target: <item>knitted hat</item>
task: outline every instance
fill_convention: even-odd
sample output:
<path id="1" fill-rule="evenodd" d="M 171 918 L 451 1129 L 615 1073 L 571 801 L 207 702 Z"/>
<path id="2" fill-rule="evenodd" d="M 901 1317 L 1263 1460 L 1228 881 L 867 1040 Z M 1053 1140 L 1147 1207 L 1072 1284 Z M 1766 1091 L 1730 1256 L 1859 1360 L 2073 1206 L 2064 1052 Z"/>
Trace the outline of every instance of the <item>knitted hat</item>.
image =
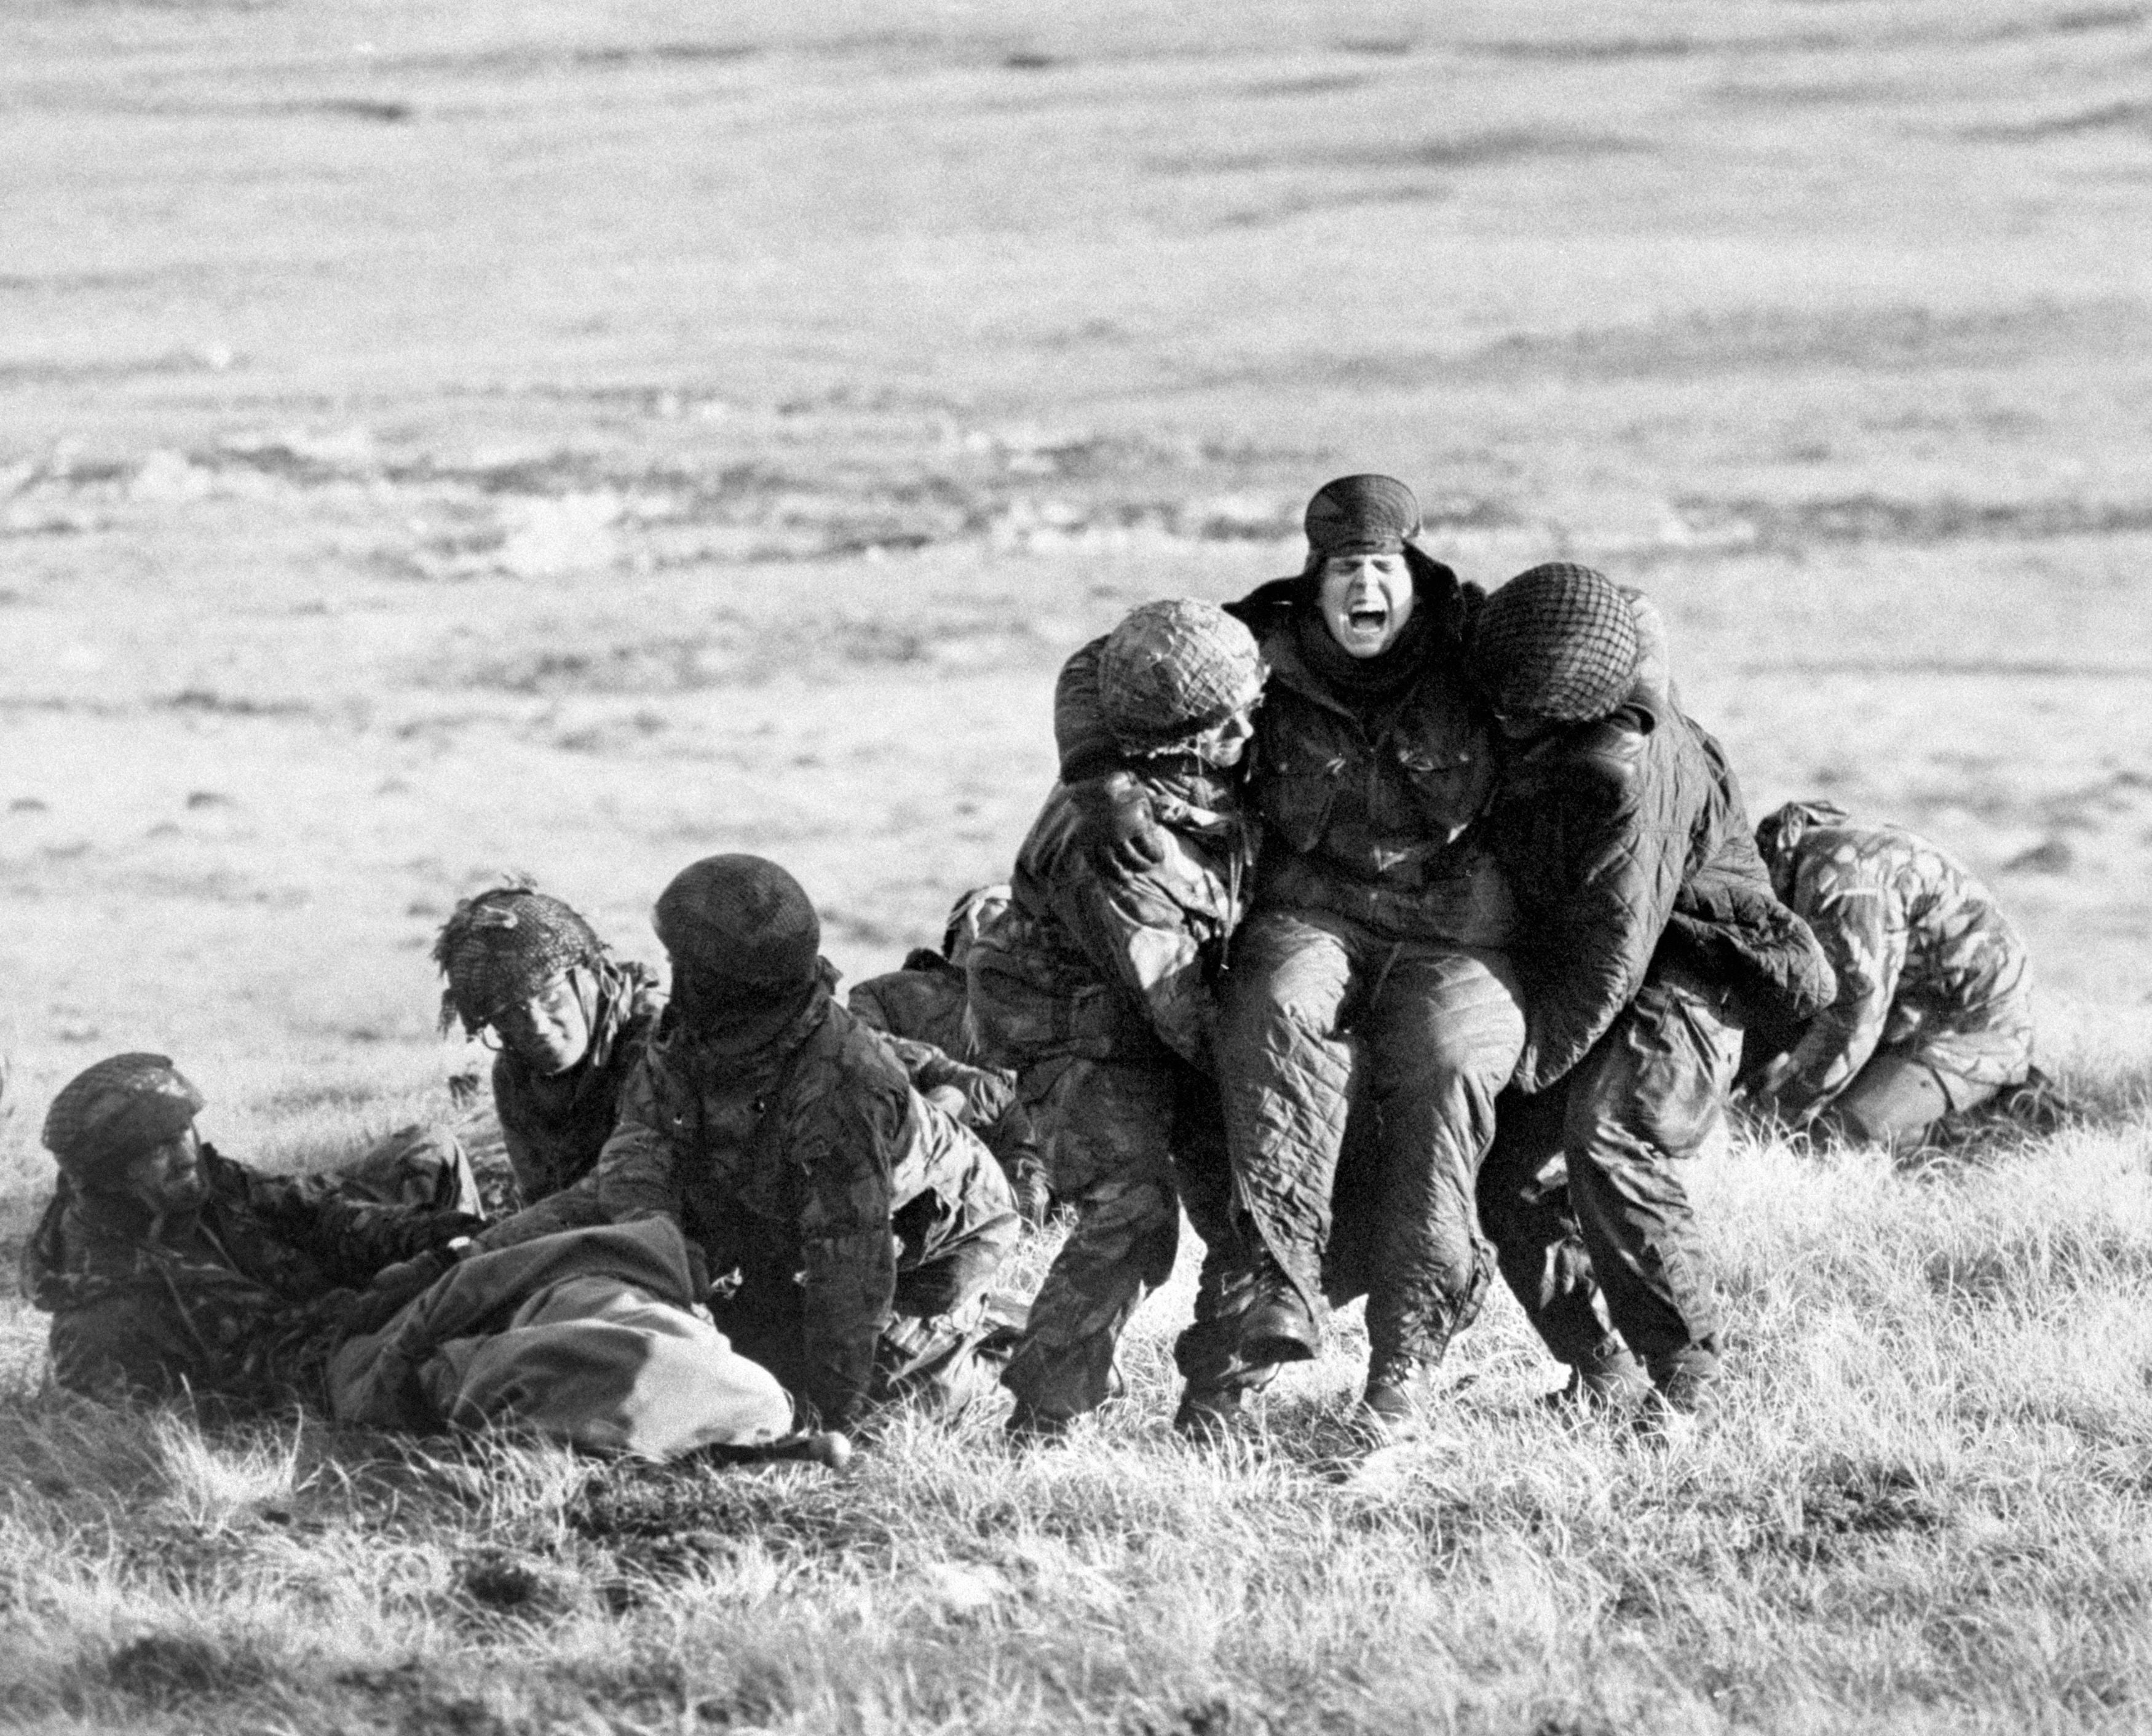
<path id="1" fill-rule="evenodd" d="M 1129 613 L 1107 639 L 1098 662 L 1100 697 L 1107 725 L 1123 751 L 1147 754 L 1173 748 L 1255 703 L 1261 693 L 1264 670 L 1255 639 L 1246 627 L 1213 603 L 1178 599 L 1142 605 Z"/>
<path id="2" fill-rule="evenodd" d="M 1325 485 L 1310 500 L 1303 523 L 1312 560 L 1354 552 L 1397 553 L 1422 527 L 1420 507 L 1412 490 L 1401 481 L 1383 475 L 1363 474 L 1338 478 Z"/>
<path id="3" fill-rule="evenodd" d="M 573 967 L 594 962 L 604 955 L 603 945 L 585 920 L 566 902 L 525 886 L 511 884 L 490 889 L 459 902 L 438 935 L 431 956 L 447 980 L 439 1021 L 444 1032 L 459 1017 L 467 1034 L 475 1036 L 506 1008 L 538 995 L 552 978 Z"/>
<path id="4" fill-rule="evenodd" d="M 1482 608 L 1473 632 L 1471 654 L 1474 678 L 1497 713 L 1551 723 L 1580 723 L 1605 717 L 1617 708 L 1633 684 L 1639 652 L 1638 629 L 1629 601 L 1611 581 L 1593 569 L 1570 563 L 1550 563 L 1530 569 L 1497 590 Z"/>
<path id="5" fill-rule="evenodd" d="M 654 926 L 675 967 L 675 1000 L 692 999 L 704 1008 L 769 1003 L 807 989 L 817 980 L 820 931 L 818 916 L 804 890 L 791 875 L 773 861 L 745 853 L 703 858 L 679 873 L 662 891 L 654 910 Z"/>
<path id="6" fill-rule="evenodd" d="M 135 1159 L 185 1131 L 206 1100 L 164 1054 L 128 1053 L 103 1059 L 74 1078 L 54 1097 L 41 1137 L 64 1173 L 79 1184 L 93 1188 L 109 1185 Z"/>

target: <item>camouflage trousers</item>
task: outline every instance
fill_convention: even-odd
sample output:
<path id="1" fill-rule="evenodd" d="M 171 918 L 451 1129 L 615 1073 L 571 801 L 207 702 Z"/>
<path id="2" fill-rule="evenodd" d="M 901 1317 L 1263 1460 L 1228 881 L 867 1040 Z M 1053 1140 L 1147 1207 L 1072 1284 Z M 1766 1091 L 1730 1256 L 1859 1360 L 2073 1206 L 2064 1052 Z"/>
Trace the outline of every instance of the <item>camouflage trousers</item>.
<path id="1" fill-rule="evenodd" d="M 1703 1382 L 1717 1371 L 1720 1352 L 1718 1307 L 1706 1257 L 1679 1169 L 1723 1124 L 1725 1095 L 1738 1063 L 1740 1036 L 1717 988 L 1657 968 L 1604 1037 L 1565 1079 L 1534 1097 L 1507 1090 L 1498 1102 L 1498 1135 L 1478 1180 L 1479 1212 L 1505 1280 L 1555 1357 L 1576 1367 L 1610 1351 L 1613 1332 L 1643 1361 L 1661 1388 L 1677 1379 Z"/>
<path id="2" fill-rule="evenodd" d="M 353 1197 L 429 1212 L 454 1211 L 475 1216 L 485 1216 L 480 1183 L 465 1150 L 451 1130 L 439 1124 L 413 1124 L 396 1130 L 333 1173 L 341 1191 Z"/>
<path id="3" fill-rule="evenodd" d="M 1220 1255 L 1227 1190 L 1221 1119 L 1216 1084 L 1176 1056 L 1099 1060 L 1063 1057 L 1034 1064 L 1022 1075 L 1050 1185 L 1057 1198 L 1074 1206 L 1075 1221 L 1031 1306 L 1028 1325 L 1001 1379 L 1022 1402 L 1039 1415 L 1065 1420 L 1094 1409 L 1113 1393 L 1119 1339 L 1145 1297 L 1170 1277 L 1175 1261 L 1182 1200 L 1206 1246 L 1202 1293 L 1196 1326 L 1184 1335 L 1183 1359 L 1204 1339 L 1203 1317 L 1213 1314 L 1225 1264 Z"/>
<path id="4" fill-rule="evenodd" d="M 981 1363 L 1002 1326 L 987 1289 L 1022 1229 L 994 1160 L 982 1142 L 966 1134 L 949 1146 L 949 1170 L 895 1214 L 891 1225 L 897 1243 L 897 1275 L 890 1315 L 879 1334 L 867 1398 L 873 1403 L 912 1401 L 940 1412 L 957 1409 L 991 1391 L 992 1378 Z M 802 1287 L 782 1264 L 749 1258 L 741 1264 L 741 1281 L 728 1296 L 713 1292 L 708 1300 L 713 1319 L 738 1351 L 771 1371 L 795 1395 L 809 1390 Z"/>

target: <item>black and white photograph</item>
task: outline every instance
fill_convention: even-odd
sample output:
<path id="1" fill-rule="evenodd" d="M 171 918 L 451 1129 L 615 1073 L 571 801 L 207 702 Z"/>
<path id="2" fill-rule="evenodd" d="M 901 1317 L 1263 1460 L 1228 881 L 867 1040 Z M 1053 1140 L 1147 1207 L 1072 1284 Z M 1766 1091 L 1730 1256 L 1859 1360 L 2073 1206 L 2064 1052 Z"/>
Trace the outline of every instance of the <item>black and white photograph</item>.
<path id="1" fill-rule="evenodd" d="M 2152 5 L 2134 0 L 0 0 L 0 1728 L 44 1736 L 2063 1736 L 2152 1729 Z"/>

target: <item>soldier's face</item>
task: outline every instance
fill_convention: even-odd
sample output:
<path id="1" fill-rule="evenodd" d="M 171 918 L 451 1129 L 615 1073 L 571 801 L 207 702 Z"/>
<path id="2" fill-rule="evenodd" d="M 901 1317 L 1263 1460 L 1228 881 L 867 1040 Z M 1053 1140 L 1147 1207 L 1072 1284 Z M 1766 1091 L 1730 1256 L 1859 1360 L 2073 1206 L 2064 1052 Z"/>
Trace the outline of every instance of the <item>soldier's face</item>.
<path id="1" fill-rule="evenodd" d="M 185 1210 L 201 1203 L 206 1194 L 206 1179 L 201 1166 L 200 1141 L 191 1125 L 182 1133 L 132 1160 L 125 1174 L 128 1190 L 160 1211 Z"/>
<path id="2" fill-rule="evenodd" d="M 504 1048 L 540 1075 L 556 1075 L 578 1064 L 589 1050 L 591 1033 L 574 972 L 559 973 L 534 996 L 496 1012 L 491 1022 Z"/>
<path id="3" fill-rule="evenodd" d="M 1220 769 L 1230 768 L 1240 763 L 1254 732 L 1254 706 L 1248 707 L 1235 713 L 1196 737 L 1191 751 L 1206 765 Z"/>
<path id="4" fill-rule="evenodd" d="M 1319 596 L 1323 619 L 1334 640 L 1350 655 L 1358 659 L 1375 657 L 1394 643 L 1410 618 L 1417 598 L 1403 554 L 1355 553 L 1328 557 L 1323 564 Z"/>

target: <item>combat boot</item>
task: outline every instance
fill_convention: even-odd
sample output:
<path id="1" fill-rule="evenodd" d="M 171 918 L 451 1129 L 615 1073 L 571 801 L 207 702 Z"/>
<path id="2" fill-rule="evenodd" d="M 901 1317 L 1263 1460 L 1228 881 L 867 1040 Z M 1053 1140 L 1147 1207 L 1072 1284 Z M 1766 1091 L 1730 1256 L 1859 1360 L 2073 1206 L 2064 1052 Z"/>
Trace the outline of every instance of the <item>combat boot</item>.
<path id="1" fill-rule="evenodd" d="M 1254 1422 L 1252 1400 L 1257 1388 L 1244 1385 L 1199 1386 L 1191 1381 L 1184 1392 L 1171 1424 L 1175 1432 L 1195 1445 L 1217 1445 L 1250 1432 Z"/>
<path id="2" fill-rule="evenodd" d="M 1435 1394 L 1435 1372 L 1434 1365 L 1407 1362 L 1372 1367 L 1363 1396 L 1353 1411 L 1353 1424 L 1378 1444 L 1391 1444 L 1419 1438 L 1427 1433 Z"/>
<path id="3" fill-rule="evenodd" d="M 1628 1411 L 1642 1403 L 1652 1388 L 1642 1366 L 1618 1338 L 1610 1335 L 1594 1349 L 1570 1365 L 1570 1377 L 1565 1387 L 1544 1395 L 1541 1401 L 1548 1409 L 1580 1419 L 1586 1416 Z"/>
<path id="4" fill-rule="evenodd" d="M 1266 1260 L 1261 1271 L 1253 1276 L 1249 1302 L 1239 1318 L 1236 1332 L 1238 1357 L 1250 1366 L 1268 1366 L 1314 1358 L 1320 1350 L 1320 1325 L 1297 1287 L 1274 1263 Z"/>

